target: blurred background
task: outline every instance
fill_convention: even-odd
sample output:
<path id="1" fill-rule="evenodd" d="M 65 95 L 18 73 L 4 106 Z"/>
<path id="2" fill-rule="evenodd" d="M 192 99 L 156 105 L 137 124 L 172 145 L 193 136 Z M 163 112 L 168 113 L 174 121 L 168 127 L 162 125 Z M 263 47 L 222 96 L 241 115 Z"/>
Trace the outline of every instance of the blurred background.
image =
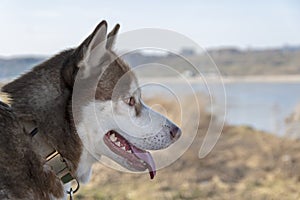
<path id="1" fill-rule="evenodd" d="M 121 23 L 121 33 L 144 28 L 154 28 L 167 29 L 181 34 L 191 39 L 200 46 L 201 50 L 184 43 L 177 43 L 175 53 L 190 61 L 200 70 L 201 75 L 178 57 L 170 53 L 161 53 L 153 51 L 137 51 L 123 57 L 134 68 L 143 64 L 160 63 L 170 67 L 176 71 L 176 75 L 150 66 L 137 71 L 141 82 L 152 80 L 159 81 L 169 87 L 181 97 L 180 105 L 160 88 L 150 87 L 144 89 L 144 98 L 149 105 L 168 116 L 182 126 L 184 138 L 193 137 L 192 133 L 195 127 L 191 127 L 191 121 L 197 120 L 197 134 L 193 143 L 181 157 L 169 166 L 159 171 L 155 179 L 150 181 L 147 174 L 133 174 L 116 171 L 100 164 L 95 165 L 91 183 L 82 187 L 80 192 L 75 195 L 77 199 L 252 199 L 299 199 L 300 175 L 300 36 L 300 2 L 296 0 L 276 1 L 239 1 L 235 0 L 223 1 L 191 1 L 187 2 L 163 1 L 87 1 L 55 0 L 46 2 L 34 0 L 22 1 L 10 0 L 0 0 L 0 45 L 0 86 L 8 82 L 29 70 L 34 66 L 62 50 L 78 46 L 100 21 L 104 19 L 108 21 L 110 28 L 117 23 Z M 200 159 L 197 154 L 211 122 L 217 126 L 222 126 L 224 116 L 225 122 L 220 138 L 210 154 Z M 188 81 L 196 94 L 187 92 L 178 76 Z M 221 111 L 215 110 L 211 112 L 211 106 L 220 107 Z M 200 104 L 196 106 L 192 100 L 195 96 Z M 213 93 L 209 93 L 208 87 L 216 88 Z M 185 124 L 180 116 L 190 122 Z"/>

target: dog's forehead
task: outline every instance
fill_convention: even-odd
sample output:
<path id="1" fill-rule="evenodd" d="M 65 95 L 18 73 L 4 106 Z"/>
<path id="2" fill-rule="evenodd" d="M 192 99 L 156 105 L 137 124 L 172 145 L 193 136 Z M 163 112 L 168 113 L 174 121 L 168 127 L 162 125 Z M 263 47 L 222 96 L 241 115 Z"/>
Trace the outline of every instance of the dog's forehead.
<path id="1" fill-rule="evenodd" d="M 140 97 L 141 93 L 136 75 L 134 73 L 131 69 L 130 71 L 127 71 L 118 81 L 114 89 L 117 92 L 119 92 L 119 96 L 123 96 L 127 97 L 131 96 Z"/>
<path id="2" fill-rule="evenodd" d="M 127 96 L 129 94 L 137 93 L 139 94 L 137 78 L 130 68 L 122 59 L 118 57 L 114 54 L 112 54 L 113 59 L 112 61 L 103 73 L 100 78 L 97 88 L 96 95 L 96 99 L 103 100 L 109 100 L 113 98 L 118 98 L 123 96 Z M 112 96 L 114 95 L 115 97 Z"/>

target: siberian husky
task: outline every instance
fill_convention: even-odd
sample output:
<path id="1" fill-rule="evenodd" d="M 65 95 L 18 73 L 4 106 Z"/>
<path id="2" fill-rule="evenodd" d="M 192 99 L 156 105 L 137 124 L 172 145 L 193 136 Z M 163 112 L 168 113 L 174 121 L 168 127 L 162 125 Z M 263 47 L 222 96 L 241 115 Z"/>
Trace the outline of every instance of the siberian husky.
<path id="1" fill-rule="evenodd" d="M 164 116 L 154 111 L 143 103 L 140 91 L 136 77 L 129 66 L 112 50 L 120 27 L 118 23 L 108 35 L 106 21 L 102 21 L 88 37 L 76 48 L 67 50 L 60 53 L 32 69 L 31 71 L 3 87 L 2 91 L 10 97 L 10 104 L 15 114 L 29 136 L 35 153 L 43 159 L 61 181 L 61 189 L 73 180 L 83 183 L 89 182 L 92 166 L 100 156 L 105 156 L 131 171 L 143 171 L 148 170 L 152 179 L 156 172 L 154 160 L 148 150 L 158 150 L 166 148 L 177 140 L 181 134 L 180 128 Z M 22 191 L 24 199 L 34 196 L 35 191 L 27 190 L 28 186 L 24 184 L 10 191 L 13 196 L 17 191 Z M 60 190 L 50 191 L 44 198 L 64 199 L 67 195 L 62 195 Z M 121 86 L 116 89 L 119 81 L 123 80 Z M 74 87 L 79 82 L 79 90 Z"/>

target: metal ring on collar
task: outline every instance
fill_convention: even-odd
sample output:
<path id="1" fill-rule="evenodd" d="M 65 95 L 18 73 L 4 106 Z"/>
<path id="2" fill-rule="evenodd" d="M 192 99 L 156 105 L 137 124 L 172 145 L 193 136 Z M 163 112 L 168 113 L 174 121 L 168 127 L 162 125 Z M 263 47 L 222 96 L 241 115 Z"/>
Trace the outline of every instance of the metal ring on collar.
<path id="1" fill-rule="evenodd" d="M 75 180 L 77 185 L 74 191 L 71 185 L 71 187 L 68 192 L 67 190 L 68 195 L 69 194 L 74 194 L 79 190 L 80 186 L 80 185 L 77 179 L 74 179 L 74 182 Z"/>

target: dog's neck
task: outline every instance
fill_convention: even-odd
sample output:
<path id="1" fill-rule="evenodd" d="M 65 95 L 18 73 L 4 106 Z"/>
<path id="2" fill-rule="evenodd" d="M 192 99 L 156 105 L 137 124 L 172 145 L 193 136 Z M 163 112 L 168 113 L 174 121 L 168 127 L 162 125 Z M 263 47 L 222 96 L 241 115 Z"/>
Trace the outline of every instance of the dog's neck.
<path id="1" fill-rule="evenodd" d="M 72 179 L 67 180 L 69 181 L 63 181 L 66 179 L 62 179 L 66 175 L 71 173 L 68 172 L 70 172 L 69 168 L 67 164 L 57 150 L 51 145 L 47 143 L 47 138 L 45 138 L 45 134 L 38 131 L 38 128 L 34 128 L 37 126 L 33 124 L 35 123 L 25 122 L 21 122 L 26 133 L 30 133 L 29 135 L 31 138 L 31 144 L 33 149 L 36 154 L 40 155 L 42 159 L 44 159 L 46 163 L 46 165 L 48 165 L 53 169 L 56 174 L 62 181 L 65 184 L 75 178 L 71 177 Z"/>
<path id="2" fill-rule="evenodd" d="M 76 165 L 75 170 L 73 169 L 75 168 L 71 169 L 70 170 L 74 179 L 76 179 L 80 182 L 85 183 L 89 181 L 92 172 L 91 168 L 94 163 L 97 162 L 93 156 L 84 148 L 83 147 L 81 154 L 80 159 L 77 165 L 73 163 L 71 165 L 69 160 L 66 161 L 72 166 Z M 38 134 L 34 134 L 34 136 L 32 136 L 32 146 L 35 152 L 43 158 L 45 159 L 53 154 L 54 151 L 56 151 L 55 147 L 48 143 L 47 141 L 47 137 L 45 137 L 46 133 L 38 132 Z M 27 133 L 29 133 L 36 129 L 37 126 L 32 122 L 26 121 L 22 121 L 24 122 L 21 122 Z M 75 127 L 73 120 L 71 120 L 70 119 L 71 127 Z M 77 134 L 76 130 L 70 129 L 73 131 L 72 134 Z M 72 114 L 68 115 L 72 117 Z M 57 162 L 53 164 L 57 165 Z"/>
<path id="3" fill-rule="evenodd" d="M 35 134 L 33 138 L 32 136 L 31 142 L 32 140 L 32 146 L 35 152 L 43 158 L 46 158 L 49 154 L 49 153 L 53 152 L 53 147 L 47 143 L 44 137 L 43 138 L 43 133 L 38 133 L 40 134 Z M 36 129 L 36 125 L 32 122 L 28 122 L 23 121 L 22 124 L 25 129 L 26 133 L 30 133 L 34 130 Z"/>
<path id="4" fill-rule="evenodd" d="M 94 162 L 94 160 L 90 154 L 86 151 L 76 131 L 72 116 L 71 102 L 72 94 L 72 87 L 62 76 L 64 62 L 67 61 L 74 50 L 68 50 L 50 59 L 36 67 L 30 72 L 24 75 L 3 87 L 3 92 L 7 93 L 11 100 L 11 105 L 14 109 L 14 111 L 21 123 L 25 125 L 28 133 L 37 127 L 41 136 L 37 138 L 39 144 L 35 145 L 36 153 L 44 157 L 47 152 L 51 149 L 56 149 L 67 161 L 73 175 L 77 177 L 81 181 L 87 182 L 91 170 L 91 166 Z"/>

